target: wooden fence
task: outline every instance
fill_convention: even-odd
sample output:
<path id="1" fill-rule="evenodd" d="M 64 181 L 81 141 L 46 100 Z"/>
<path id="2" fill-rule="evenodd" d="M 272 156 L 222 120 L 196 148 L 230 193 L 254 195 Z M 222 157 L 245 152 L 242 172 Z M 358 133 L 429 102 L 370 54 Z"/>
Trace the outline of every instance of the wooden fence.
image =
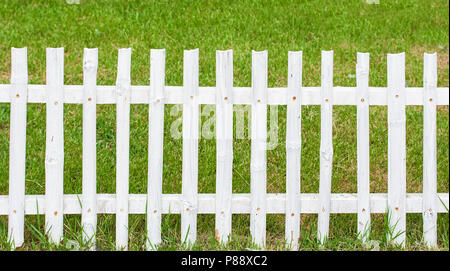
<path id="1" fill-rule="evenodd" d="M 45 214 L 46 229 L 52 242 L 60 242 L 63 235 L 63 214 L 81 214 L 84 240 L 94 249 L 98 213 L 116 214 L 116 247 L 128 249 L 128 214 L 147 214 L 147 249 L 154 249 L 161 241 L 161 214 L 181 214 L 181 234 L 186 246 L 196 241 L 197 214 L 215 214 L 215 237 L 225 244 L 230 239 L 232 214 L 250 214 L 250 230 L 253 241 L 262 248 L 266 245 L 266 214 L 285 214 L 285 232 L 286 244 L 295 250 L 299 247 L 300 214 L 318 214 L 318 240 L 323 243 L 328 235 L 330 213 L 357 213 L 357 228 L 361 239 L 366 240 L 370 224 L 370 213 L 389 213 L 394 243 L 405 245 L 406 213 L 423 213 L 424 242 L 430 247 L 437 246 L 437 213 L 448 212 L 449 193 L 437 193 L 436 128 L 436 105 L 449 105 L 449 88 L 437 88 L 437 54 L 424 54 L 424 88 L 405 87 L 405 53 L 387 55 L 387 87 L 369 87 L 369 53 L 358 53 L 356 69 L 357 87 L 333 87 L 333 51 L 322 51 L 321 87 L 302 87 L 302 52 L 288 52 L 288 88 L 267 88 L 268 51 L 252 52 L 252 87 L 233 87 L 233 50 L 216 51 L 216 87 L 199 87 L 198 49 L 184 51 L 183 86 L 165 86 L 165 49 L 150 51 L 150 86 L 132 86 L 130 82 L 131 49 L 119 49 L 117 82 L 115 86 L 97 86 L 98 49 L 85 49 L 83 63 L 83 85 L 64 85 L 64 48 L 47 48 L 46 85 L 28 85 L 27 48 L 11 48 L 11 84 L 0 85 L 0 102 L 11 104 L 10 118 L 9 195 L 0 196 L 0 215 L 8 215 L 8 236 L 15 247 L 20 247 L 24 241 L 24 215 Z M 357 194 L 331 194 L 331 180 L 333 153 L 332 133 L 332 105 L 357 105 Z M 117 104 L 117 155 L 116 194 L 96 194 L 96 104 Z M 25 152 L 27 103 L 46 103 L 45 195 L 25 195 Z M 287 151 L 286 194 L 267 194 L 266 183 L 267 105 L 287 105 L 287 124 L 286 147 Z M 183 131 L 182 194 L 162 194 L 162 183 L 164 104 L 183 104 Z M 300 193 L 301 105 L 321 105 L 320 182 L 319 194 Z M 82 195 L 63 194 L 64 149 L 63 136 L 63 103 L 83 105 Z M 129 194 L 129 146 L 130 104 L 149 104 L 148 194 Z M 370 193 L 369 176 L 369 105 L 388 105 L 388 193 Z M 233 104 L 251 104 L 251 194 L 232 194 L 233 132 Z M 201 104 L 216 104 L 216 194 L 198 194 L 198 170 L 199 108 Z M 424 106 L 423 179 L 423 193 L 406 193 L 406 150 L 405 105 L 420 105 Z"/>

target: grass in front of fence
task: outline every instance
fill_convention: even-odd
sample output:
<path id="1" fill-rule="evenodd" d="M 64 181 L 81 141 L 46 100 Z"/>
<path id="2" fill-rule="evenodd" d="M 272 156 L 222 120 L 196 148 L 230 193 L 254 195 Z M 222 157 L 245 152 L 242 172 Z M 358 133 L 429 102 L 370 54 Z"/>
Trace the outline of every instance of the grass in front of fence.
<path id="1" fill-rule="evenodd" d="M 200 48 L 200 86 L 215 86 L 215 51 L 232 48 L 234 52 L 234 86 L 251 86 L 251 50 L 269 50 L 268 87 L 287 85 L 287 51 L 303 50 L 303 86 L 320 86 L 320 50 L 334 50 L 334 85 L 355 86 L 356 52 L 371 52 L 370 86 L 386 86 L 386 53 L 406 52 L 406 78 L 408 86 L 422 86 L 423 52 L 438 52 L 438 86 L 449 86 L 449 24 L 448 1 L 380 1 L 379 5 L 360 0 L 333 2 L 323 0 L 311 2 L 285 1 L 278 3 L 263 1 L 186 1 L 182 2 L 100 1 L 81 1 L 81 5 L 69 5 L 64 1 L 1 1 L 0 10 L 0 83 L 5 84 L 10 81 L 10 47 L 28 46 L 29 82 L 35 84 L 45 84 L 45 47 L 65 47 L 65 84 L 82 84 L 82 54 L 85 47 L 99 47 L 98 85 L 115 85 L 118 48 L 132 47 L 132 84 L 137 85 L 149 84 L 149 49 L 166 47 L 166 85 L 182 85 L 183 49 Z M 351 106 L 335 106 L 333 110 L 334 159 L 333 163 L 332 192 L 356 193 L 356 108 Z M 338 214 L 330 217 L 330 241 L 322 248 L 316 243 L 317 215 L 301 215 L 301 250 L 369 250 L 356 237 L 356 214 Z M 28 104 L 26 184 L 26 194 L 44 194 L 45 104 Z M 115 193 L 115 105 L 100 105 L 97 110 L 97 193 Z M 82 105 L 64 105 L 65 144 L 64 193 L 81 193 Z M 147 193 L 148 105 L 131 105 L 130 193 Z M 302 115 L 302 192 L 318 193 L 319 176 L 320 106 L 303 106 Z M 387 192 L 387 107 L 372 105 L 370 115 L 371 192 Z M 422 192 L 422 106 L 407 106 L 407 192 Z M 181 115 L 176 106 L 166 106 L 164 157 L 164 193 L 180 193 L 182 141 L 171 137 L 170 128 Z M 66 215 L 65 219 L 64 242 L 59 248 L 49 245 L 44 236 L 44 216 L 26 216 L 24 250 L 66 249 L 81 240 L 80 215 Z M 214 215 L 198 215 L 198 242 L 194 250 L 221 249 L 239 250 L 253 247 L 249 242 L 249 215 L 233 215 L 233 240 L 227 248 L 220 247 L 214 240 Z M 268 152 L 268 193 L 285 193 L 285 135 L 286 107 L 278 106 L 278 147 Z M 438 192 L 449 193 L 449 106 L 438 107 L 437 120 Z M 235 139 L 234 148 L 233 193 L 250 192 L 250 139 Z M 201 139 L 199 143 L 199 193 L 215 193 L 215 140 Z M 9 131 L 9 104 L 0 104 L 0 195 L 8 195 Z M 163 250 L 180 250 L 180 215 L 163 215 Z M 115 215 L 99 215 L 97 245 L 99 250 L 114 250 Z M 267 249 L 283 249 L 284 215 L 267 215 Z M 407 250 L 422 250 L 422 219 L 420 214 L 407 214 Z M 142 250 L 145 242 L 145 216 L 130 215 L 130 250 Z M 399 249 L 388 244 L 385 214 L 372 215 L 373 224 L 370 239 L 379 242 L 379 248 L 384 250 Z M 449 214 L 439 214 L 438 219 L 438 249 L 449 250 Z M 0 249 L 7 249 L 7 216 L 0 216 Z"/>

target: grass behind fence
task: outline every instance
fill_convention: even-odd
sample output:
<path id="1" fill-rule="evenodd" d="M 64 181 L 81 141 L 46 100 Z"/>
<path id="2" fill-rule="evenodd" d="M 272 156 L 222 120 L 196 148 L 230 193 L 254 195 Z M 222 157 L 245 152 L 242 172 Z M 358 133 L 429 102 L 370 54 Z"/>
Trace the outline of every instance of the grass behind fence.
<path id="1" fill-rule="evenodd" d="M 406 86 L 422 86 L 424 52 L 438 52 L 438 86 L 449 86 L 449 1 L 392 1 L 380 0 L 380 4 L 367 4 L 364 0 L 337 1 L 83 1 L 77 6 L 61 1 L 1 1 L 0 7 L 0 83 L 7 84 L 10 80 L 10 47 L 28 47 L 29 81 L 34 84 L 45 84 L 45 47 L 65 47 L 65 84 L 82 84 L 82 67 L 83 47 L 99 47 L 98 85 L 115 85 L 118 48 L 132 47 L 132 85 L 149 85 L 149 49 L 166 48 L 166 85 L 182 85 L 183 49 L 200 48 L 200 86 L 215 86 L 215 51 L 232 48 L 234 52 L 234 86 L 251 86 L 251 50 L 269 50 L 268 87 L 287 86 L 287 51 L 303 50 L 303 86 L 320 86 L 320 50 L 334 50 L 334 86 L 355 86 L 356 52 L 370 52 L 370 86 L 386 86 L 386 53 L 406 52 Z M 332 183 L 332 193 L 356 193 L 356 106 L 335 106 L 333 110 L 333 137 L 334 153 Z M 45 104 L 29 104 L 27 120 L 26 194 L 44 194 L 45 172 Z M 97 110 L 97 193 L 115 193 L 115 105 L 98 105 Z M 317 194 L 319 179 L 320 106 L 302 106 L 302 140 L 301 191 Z M 82 105 L 64 105 L 65 156 L 64 175 L 64 193 L 81 193 L 82 137 Z M 130 193 L 147 193 L 148 105 L 131 105 L 130 151 Z M 371 192 L 387 192 L 387 106 L 371 106 L 370 111 L 370 150 Z M 422 106 L 407 106 L 407 192 L 422 192 Z M 171 137 L 169 131 L 171 126 L 181 115 L 175 106 L 166 106 L 164 149 L 163 193 L 180 193 L 182 141 Z M 249 215 L 233 215 L 233 240 L 227 248 L 220 248 L 214 240 L 214 215 L 198 215 L 198 242 L 195 249 L 244 249 L 249 247 Z M 52 247 L 44 240 L 44 216 L 26 216 L 24 250 L 63 249 L 72 240 L 81 241 L 80 215 L 66 215 L 64 229 L 64 244 L 60 247 Z M 267 154 L 268 193 L 285 193 L 285 160 L 286 107 L 278 106 L 278 146 Z M 356 214 L 332 214 L 330 220 L 330 240 L 323 248 L 337 250 L 370 250 L 356 239 Z M 439 106 L 437 114 L 438 192 L 449 193 L 449 106 Z M 233 193 L 250 192 L 250 139 L 234 139 Z M 199 143 L 199 193 L 215 193 L 215 140 L 201 139 Z M 9 104 L 0 104 L 0 195 L 8 195 L 9 133 Z M 163 215 L 162 232 L 164 250 L 180 249 L 180 215 Z M 114 215 L 101 214 L 98 220 L 97 245 L 100 250 L 114 249 L 115 222 Z M 267 215 L 267 243 L 269 249 L 282 249 L 284 234 L 284 215 Z M 315 240 L 317 228 L 317 215 L 301 215 L 301 249 L 321 250 Z M 407 250 L 425 249 L 422 243 L 422 219 L 420 214 L 407 214 Z M 130 215 L 130 249 L 142 251 L 145 241 L 145 215 Z M 385 235 L 388 230 L 384 214 L 372 215 L 373 223 L 370 239 L 380 241 L 380 249 L 398 249 L 387 243 Z M 438 214 L 438 244 L 440 249 L 449 250 L 449 214 Z M 0 216 L 0 249 L 7 249 L 7 216 Z"/>

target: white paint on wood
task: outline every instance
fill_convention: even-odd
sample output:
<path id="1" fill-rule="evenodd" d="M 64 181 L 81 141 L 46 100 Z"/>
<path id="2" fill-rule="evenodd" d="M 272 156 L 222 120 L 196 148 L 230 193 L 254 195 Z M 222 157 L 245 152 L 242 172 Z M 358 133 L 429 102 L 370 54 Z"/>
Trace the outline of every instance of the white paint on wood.
<path id="1" fill-rule="evenodd" d="M 388 92 L 387 96 L 388 104 L 388 198 L 389 220 L 390 229 L 393 233 L 389 235 L 390 240 L 395 244 L 405 246 L 406 214 L 406 126 L 405 103 L 405 56 L 403 52 L 399 54 L 388 54 L 387 59 L 387 68 L 388 72 L 387 76 Z"/>
<path id="2" fill-rule="evenodd" d="M 11 103 L 10 112 L 10 141 L 9 164 L 9 206 L 8 229 L 8 239 L 11 243 L 14 249 L 22 246 L 24 241 L 24 210 L 25 188 L 25 175 L 26 141 L 27 91 L 28 78 L 27 59 L 27 47 L 23 48 L 11 48 L 11 78 L 10 99 Z"/>
<path id="3" fill-rule="evenodd" d="M 333 86 L 333 105 L 355 105 L 357 87 L 351 87 Z M 64 99 L 64 103 L 71 104 L 83 104 L 83 85 L 64 85 L 64 91 L 65 95 Z M 268 88 L 267 105 L 286 105 L 288 100 L 288 92 L 286 87 L 278 87 L 274 88 Z M 131 86 L 131 104 L 149 104 L 149 98 L 150 86 L 143 85 L 139 86 Z M 321 87 L 302 87 L 302 105 L 321 105 L 320 91 Z M 166 104 L 184 104 L 184 94 L 182 86 L 165 86 L 165 94 Z M 115 86 L 104 86 L 97 86 L 98 91 L 97 98 L 97 104 L 116 104 L 115 90 Z M 250 105 L 252 102 L 252 87 L 233 87 L 233 104 L 246 104 Z M 369 87 L 369 95 L 370 105 L 387 105 L 387 87 Z M 28 103 L 45 103 L 46 99 L 45 89 L 45 85 L 29 85 Z M 406 93 L 406 105 L 423 105 L 423 87 L 411 87 L 405 89 Z M 216 87 L 199 87 L 198 104 L 210 104 L 214 105 L 216 102 Z M 449 105 L 449 87 L 437 87 L 436 105 Z M 0 102 L 10 102 L 9 92 L 10 86 L 9 84 L 0 85 Z"/>
<path id="4" fill-rule="evenodd" d="M 320 154 L 320 182 L 319 186 L 320 208 L 318 215 L 318 238 L 320 243 L 322 244 L 327 240 L 329 231 L 330 204 L 333 154 L 332 128 L 333 84 L 333 51 L 322 51 L 321 68 L 321 120 L 321 131 Z"/>
<path id="5" fill-rule="evenodd" d="M 423 116 L 424 120 L 423 127 L 424 136 L 423 147 L 423 234 L 424 243 L 429 247 L 437 248 L 437 218 L 436 205 L 440 203 L 437 197 L 437 168 L 436 121 L 436 98 L 437 76 L 437 53 L 431 54 L 424 53 L 424 75 L 423 79 L 424 91 L 424 111 Z"/>
<path id="6" fill-rule="evenodd" d="M 331 195 L 331 206 L 330 213 L 356 214 L 358 210 L 357 205 L 357 193 L 335 193 Z M 183 194 L 163 194 L 161 212 L 164 214 L 180 214 L 183 206 Z M 266 198 L 267 214 L 286 214 L 286 194 L 269 193 Z M 247 193 L 232 193 L 232 207 L 231 212 L 234 214 L 249 214 L 251 210 L 251 194 Z M 311 193 L 302 193 L 300 196 L 300 213 L 305 214 L 317 214 L 319 211 L 319 194 Z M 45 211 L 45 195 L 26 195 L 25 200 L 25 214 L 30 215 L 43 214 Z M 97 214 L 116 214 L 116 194 L 97 194 Z M 216 210 L 215 206 L 216 198 L 216 194 L 198 194 L 198 214 L 215 214 Z M 145 214 L 147 206 L 147 194 L 129 194 L 129 214 Z M 387 193 L 370 193 L 370 203 L 371 213 L 384 214 L 387 209 Z M 406 199 L 406 213 L 423 213 L 423 193 L 408 193 Z M 66 194 L 64 197 L 64 214 L 80 214 L 82 210 L 79 200 L 83 195 L 71 194 Z M 438 204 L 436 208 L 436 213 L 448 213 L 449 201 L 449 193 L 438 193 L 437 197 L 442 200 L 443 204 Z M 6 195 L 0 195 L 0 215 L 8 215 L 9 210 L 8 207 L 9 197 Z"/>
<path id="7" fill-rule="evenodd" d="M 146 243 L 147 249 L 155 250 L 161 242 L 161 225 L 162 203 L 162 187 L 163 165 L 163 152 L 164 130 L 164 109 L 165 99 L 164 95 L 165 77 L 165 49 L 152 49 L 150 52 L 150 79 L 149 124 L 148 177 L 148 190 L 147 227 L 148 239 Z"/>
<path id="8" fill-rule="evenodd" d="M 250 231 L 253 243 L 262 248 L 265 248 L 266 236 L 266 182 L 267 184 L 266 176 L 267 174 L 266 170 L 267 164 L 266 160 L 267 138 L 267 98 L 268 94 L 267 85 L 267 65 L 268 55 L 267 51 L 252 51 L 252 87 L 253 95 L 251 121 L 251 161 L 250 165 L 251 169 L 251 202 L 250 225 Z"/>
<path id="9" fill-rule="evenodd" d="M 355 103 L 357 104 L 357 178 L 358 200 L 358 207 L 357 228 L 358 236 L 363 242 L 367 241 L 370 233 L 370 200 L 369 196 L 370 192 L 370 169 L 369 164 L 370 160 L 369 145 L 369 79 L 369 53 L 358 53 L 357 55 L 356 76 L 358 89 Z"/>
<path id="10" fill-rule="evenodd" d="M 198 193 L 198 150 L 199 128 L 199 122 L 198 85 L 199 67 L 198 63 L 199 49 L 184 51 L 183 81 L 184 91 L 183 118 L 182 130 L 183 128 L 183 142 L 182 181 L 183 207 L 181 214 L 181 239 L 183 244 L 189 248 L 196 240 L 197 231 Z"/>
<path id="11" fill-rule="evenodd" d="M 63 237 L 63 188 L 64 166 L 64 131 L 63 114 L 64 106 L 63 102 L 64 96 L 64 48 L 47 48 L 46 53 L 46 77 L 47 91 L 46 114 L 46 138 L 45 171 L 45 182 L 46 210 L 45 214 L 46 232 L 48 233 L 50 241 L 54 243 L 59 244 Z"/>
<path id="12" fill-rule="evenodd" d="M 231 214 L 232 180 L 233 152 L 233 98 L 232 94 L 233 84 L 233 50 L 216 51 L 216 87 L 217 91 L 216 96 L 216 185 L 216 195 L 215 238 L 221 243 L 225 245 L 231 237 L 232 213 Z"/>
<path id="13" fill-rule="evenodd" d="M 83 242 L 89 242 L 90 249 L 95 249 L 95 236 L 98 213 L 116 214 L 116 247 L 128 249 L 128 214 L 147 214 L 148 249 L 156 249 L 161 241 L 161 213 L 181 214 L 181 230 L 183 244 L 190 246 L 196 241 L 197 214 L 216 214 L 216 238 L 224 244 L 230 239 L 232 214 L 250 214 L 250 230 L 254 243 L 264 249 L 266 238 L 266 214 L 286 214 L 285 240 L 287 245 L 294 249 L 298 248 L 300 213 L 318 213 L 318 239 L 322 244 L 328 237 L 330 213 L 358 213 L 358 235 L 366 241 L 371 214 L 389 211 L 392 242 L 405 246 L 406 213 L 423 213 L 424 241 L 428 247 L 437 247 L 437 213 L 448 213 L 449 193 L 436 193 L 436 105 L 449 105 L 448 88 L 437 88 L 437 54 L 424 54 L 424 88 L 405 88 L 405 54 L 388 54 L 388 84 L 386 88 L 368 86 L 369 54 L 358 53 L 357 74 L 357 87 L 333 87 L 333 51 L 322 51 L 322 87 L 301 87 L 301 52 L 289 52 L 288 88 L 267 88 L 267 51 L 252 53 L 252 87 L 233 87 L 233 64 L 232 51 L 217 51 L 217 87 L 198 87 L 198 49 L 185 52 L 183 86 L 165 86 L 165 50 L 151 50 L 151 86 L 131 86 L 130 74 L 131 60 L 131 49 L 119 49 L 118 76 L 116 86 L 96 86 L 98 50 L 86 48 L 83 63 L 83 86 L 64 85 L 64 48 L 47 48 L 47 85 L 28 85 L 26 48 L 12 48 L 11 84 L 0 85 L 0 102 L 11 102 L 9 195 L 0 197 L 0 215 L 8 215 L 8 238 L 16 248 L 24 243 L 24 214 L 45 214 L 46 227 L 51 242 L 59 243 L 63 235 L 63 214 L 82 214 Z M 357 106 L 357 141 L 358 194 L 331 194 L 331 179 L 333 152 L 332 139 L 332 108 L 333 104 Z M 117 166 L 116 195 L 96 194 L 96 104 L 117 104 Z M 46 182 L 45 195 L 25 195 L 26 109 L 28 103 L 46 103 L 47 115 L 45 173 Z M 287 105 L 287 158 L 286 194 L 266 194 L 267 104 L 274 105 Z M 321 104 L 320 194 L 300 194 L 301 105 Z M 83 104 L 83 180 L 82 195 L 63 195 L 64 153 L 63 103 Z M 183 105 L 183 157 L 182 194 L 162 194 L 164 107 L 166 103 Z M 130 104 L 149 104 L 149 144 L 148 193 L 140 195 L 129 194 L 129 138 Z M 251 194 L 232 194 L 233 126 L 233 104 L 252 104 Z M 369 105 L 388 105 L 388 194 L 370 194 L 369 177 Z M 216 194 L 198 194 L 198 168 L 199 104 L 217 104 L 217 179 Z M 423 193 L 406 193 L 406 152 L 405 105 L 424 105 Z"/>
<path id="14" fill-rule="evenodd" d="M 286 133 L 286 199 L 285 236 L 286 246 L 294 250 L 298 250 L 300 234 L 300 212 L 301 170 L 301 117 L 302 119 L 301 110 L 302 70 L 302 51 L 288 53 L 288 95 Z"/>
<path id="15" fill-rule="evenodd" d="M 116 110 L 116 192 L 117 196 L 116 217 L 116 249 L 128 250 L 128 205 L 129 183 L 129 152 L 130 130 L 130 104 L 131 90 L 130 92 L 131 80 L 130 74 L 131 68 L 131 48 L 126 48 L 118 50 L 118 68 L 116 84 L 116 95 L 117 99 Z"/>
<path id="16" fill-rule="evenodd" d="M 97 222 L 96 191 L 96 93 L 97 91 L 96 86 L 98 62 L 98 48 L 90 49 L 85 48 L 83 62 L 83 82 L 84 86 L 83 109 L 83 133 L 82 140 L 83 144 L 82 163 L 82 218 L 82 237 L 83 241 L 91 250 L 95 250 L 96 239 L 95 238 Z"/>

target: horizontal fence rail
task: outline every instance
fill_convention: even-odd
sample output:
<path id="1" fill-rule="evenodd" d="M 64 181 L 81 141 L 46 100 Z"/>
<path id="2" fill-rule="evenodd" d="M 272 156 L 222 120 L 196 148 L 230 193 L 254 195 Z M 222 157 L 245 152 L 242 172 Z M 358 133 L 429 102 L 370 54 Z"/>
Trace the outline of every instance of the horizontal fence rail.
<path id="1" fill-rule="evenodd" d="M 335 86 L 332 88 L 333 96 L 333 105 L 356 105 L 357 87 L 345 87 Z M 151 86 L 135 86 L 131 85 L 130 104 L 148 104 L 152 102 L 149 99 Z M 83 86 L 77 85 L 64 85 L 64 103 L 71 104 L 83 104 Z M 97 104 L 116 104 L 115 91 L 116 93 L 116 86 L 102 85 L 97 85 Z M 322 87 L 302 87 L 301 99 L 302 101 L 301 105 L 321 105 L 321 100 L 320 92 Z M 288 88 L 283 88 L 268 88 L 267 105 L 287 105 L 288 101 Z M 165 104 L 184 104 L 183 86 L 165 86 L 164 90 Z M 252 91 L 251 87 L 233 87 L 231 92 L 233 97 L 233 104 L 239 104 L 252 105 Z M 387 95 L 388 89 L 385 87 L 368 87 L 369 105 L 387 105 Z M 30 84 L 28 87 L 28 103 L 46 103 L 46 85 Z M 405 92 L 406 98 L 405 105 L 424 105 L 423 97 L 424 89 L 417 87 L 406 87 Z M 216 87 L 199 87 L 198 100 L 198 104 L 216 104 Z M 436 92 L 435 105 L 449 105 L 449 88 L 437 87 Z M 4 84 L 0 86 L 0 102 L 11 103 L 11 98 L 9 92 L 11 85 Z"/>
<path id="2" fill-rule="evenodd" d="M 231 239 L 232 214 L 250 214 L 250 231 L 253 242 L 261 248 L 266 248 L 266 214 L 286 214 L 285 233 L 286 248 L 299 249 L 300 227 L 300 214 L 318 214 L 318 241 L 323 244 L 328 238 L 330 213 L 357 213 L 358 238 L 366 242 L 370 228 L 370 213 L 388 213 L 392 236 L 387 236 L 396 244 L 405 246 L 406 213 L 422 213 L 423 219 L 424 243 L 430 247 L 437 247 L 437 213 L 448 213 L 449 193 L 437 193 L 436 105 L 449 105 L 449 88 L 437 87 L 437 54 L 424 54 L 424 87 L 405 87 L 405 54 L 388 54 L 387 87 L 369 87 L 369 53 L 357 53 L 356 87 L 333 86 L 333 51 L 322 51 L 321 87 L 302 87 L 302 52 L 288 52 L 288 86 L 284 88 L 267 88 L 268 51 L 252 52 L 252 87 L 233 87 L 233 50 L 216 51 L 216 87 L 199 87 L 199 49 L 184 51 L 183 86 L 165 86 L 165 49 L 150 50 L 150 84 L 146 86 L 131 86 L 131 48 L 119 50 L 116 86 L 97 86 L 98 49 L 85 49 L 83 61 L 83 85 L 64 85 L 64 48 L 47 48 L 47 69 L 45 85 L 28 84 L 27 48 L 11 48 L 11 84 L 0 85 L 0 102 L 11 104 L 10 122 L 9 195 L 0 195 L 0 215 L 8 215 L 8 239 L 16 249 L 24 244 L 24 215 L 44 214 L 50 241 L 57 244 L 63 239 L 63 214 L 81 214 L 84 241 L 94 250 L 97 225 L 97 214 L 116 214 L 116 248 L 128 249 L 128 214 L 146 214 L 147 250 L 156 250 L 161 242 L 161 214 L 181 214 L 181 241 L 188 248 L 197 240 L 197 215 L 202 214 L 215 214 L 215 238 L 224 245 Z M 353 105 L 357 107 L 357 193 L 331 193 L 333 157 L 332 112 L 334 105 Z M 28 103 L 46 103 L 45 195 L 25 195 L 26 116 Z M 116 104 L 117 124 L 116 194 L 97 194 L 96 149 L 96 108 L 97 104 Z M 83 104 L 83 151 L 82 194 L 63 194 L 64 148 L 63 106 L 65 104 Z M 179 104 L 183 106 L 183 131 L 182 194 L 162 194 L 163 181 L 164 104 Z M 149 104 L 149 126 L 148 181 L 147 194 L 129 194 L 129 168 L 130 104 Z M 319 193 L 300 193 L 301 159 L 301 105 L 321 105 L 320 178 Z M 286 193 L 267 193 L 267 105 L 286 105 Z M 382 105 L 388 107 L 388 193 L 370 193 L 369 136 L 369 105 Z M 233 104 L 252 105 L 250 193 L 232 193 L 233 143 Z M 216 105 L 216 194 L 198 193 L 198 171 L 199 109 L 202 104 Z M 406 193 L 406 121 L 405 108 L 408 104 L 424 106 L 423 193 Z"/>
<path id="3" fill-rule="evenodd" d="M 357 213 L 357 194 L 349 193 L 332 193 L 330 199 L 330 213 Z M 183 206 L 183 198 L 182 194 L 162 194 L 160 212 L 164 214 L 180 214 Z M 233 193 L 231 200 L 231 208 L 230 212 L 234 214 L 250 214 L 251 206 L 251 193 Z M 267 214 L 285 214 L 286 210 L 286 194 L 282 193 L 268 193 L 266 197 Z M 24 213 L 28 215 L 45 214 L 45 195 L 25 195 Z M 301 193 L 299 197 L 300 213 L 309 214 L 319 213 L 319 195 L 312 193 Z M 117 198 L 116 194 L 97 194 L 97 213 L 110 214 L 115 214 L 116 210 Z M 217 195 L 215 194 L 202 193 L 198 195 L 198 214 L 215 214 L 215 210 Z M 128 198 L 129 214 L 145 214 L 147 195 L 143 194 L 129 194 Z M 65 194 L 63 200 L 64 205 L 63 214 L 81 214 L 81 206 L 80 201 L 82 194 Z M 371 193 L 369 199 L 369 205 L 371 213 L 385 213 L 387 204 L 387 193 Z M 406 197 L 406 213 L 423 213 L 423 198 L 421 193 L 408 193 Z M 435 196 L 443 201 L 443 204 L 436 204 L 435 213 L 447 213 L 446 207 L 449 205 L 448 193 L 437 193 Z M 9 198 L 5 195 L 0 195 L 0 215 L 8 215 Z"/>

